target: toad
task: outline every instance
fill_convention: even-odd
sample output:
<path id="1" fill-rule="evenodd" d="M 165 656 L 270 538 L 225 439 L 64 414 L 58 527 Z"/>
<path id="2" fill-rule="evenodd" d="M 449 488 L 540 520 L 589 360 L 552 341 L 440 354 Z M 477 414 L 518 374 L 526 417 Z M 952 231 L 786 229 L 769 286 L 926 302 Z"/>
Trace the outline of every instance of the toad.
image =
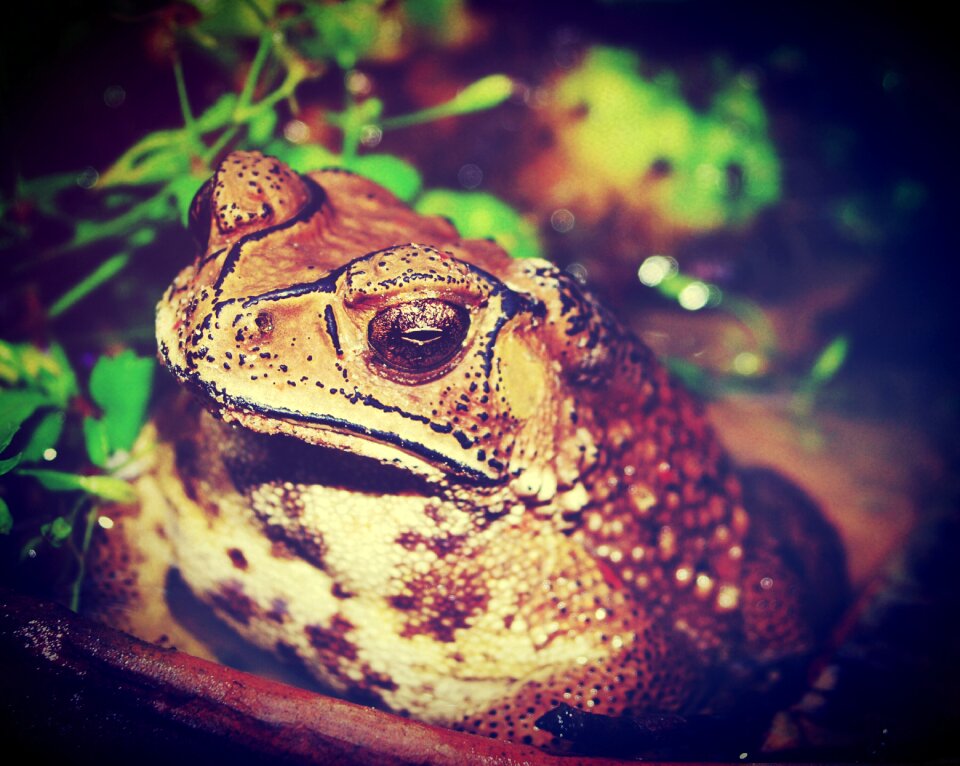
<path id="1" fill-rule="evenodd" d="M 823 585 L 843 579 L 832 530 L 810 506 L 795 513 L 765 481 L 748 481 L 734 470 L 694 399 L 674 383 L 662 365 L 569 275 L 543 260 L 511 258 L 492 241 L 463 241 L 448 221 L 415 213 L 378 185 L 348 172 L 325 170 L 304 175 L 254 151 L 228 155 L 194 200 L 189 222 L 200 252 L 175 278 L 156 309 L 159 357 L 186 394 L 157 420 L 156 465 L 141 483 L 144 503 L 119 518 L 99 549 L 100 614 L 140 637 L 203 654 L 203 643 L 177 627 L 162 594 L 171 569 L 242 638 L 305 667 L 329 689 L 425 721 L 507 740 L 548 745 L 552 736 L 534 726 L 539 715 L 560 704 L 608 715 L 707 708 L 723 667 L 773 664 L 811 650 L 830 600 Z"/>

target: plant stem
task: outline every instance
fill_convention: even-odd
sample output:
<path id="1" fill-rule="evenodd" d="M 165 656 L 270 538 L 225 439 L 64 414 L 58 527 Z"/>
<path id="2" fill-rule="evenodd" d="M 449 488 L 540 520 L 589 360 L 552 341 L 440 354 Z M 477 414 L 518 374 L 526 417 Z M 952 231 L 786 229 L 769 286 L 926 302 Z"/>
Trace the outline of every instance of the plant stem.
<path id="1" fill-rule="evenodd" d="M 346 94 L 346 102 L 339 127 L 342 132 L 341 154 L 348 166 L 356 155 L 360 139 L 360 133 L 356 118 L 357 104 L 348 87 Z M 345 78 L 349 78 L 350 73 L 346 73 Z"/>
<path id="2" fill-rule="evenodd" d="M 78 565 L 77 574 L 71 586 L 69 608 L 75 613 L 79 611 L 80 597 L 86 573 L 86 558 L 92 538 L 93 531 L 98 517 L 98 504 L 94 502 L 91 508 L 87 511 L 83 537 L 80 550 L 75 550 Z M 81 499 L 77 504 L 74 513 L 78 513 L 86 499 Z"/>
<path id="3" fill-rule="evenodd" d="M 206 147 L 198 131 L 196 120 L 191 108 L 186 88 L 182 64 L 179 54 L 175 52 L 173 59 L 173 66 L 178 99 L 187 137 L 193 152 L 197 157 L 201 156 Z"/>
<path id="4" fill-rule="evenodd" d="M 757 342 L 758 349 L 764 358 L 769 359 L 776 355 L 778 350 L 778 345 L 776 333 L 766 314 L 760 306 L 751 300 L 730 296 L 725 296 L 719 307 L 725 310 L 743 323 L 753 335 Z"/>
<path id="5" fill-rule="evenodd" d="M 274 34 L 272 29 L 266 28 L 261 34 L 258 48 L 249 70 L 234 113 L 242 113 L 251 105 L 255 89 L 264 65 L 270 52 Z"/>
<path id="6" fill-rule="evenodd" d="M 144 225 L 159 218 L 156 212 L 156 207 L 161 198 L 165 198 L 168 193 L 166 187 L 156 194 L 133 207 L 118 217 L 102 222 L 75 233 L 71 240 L 42 252 L 32 259 L 23 261 L 12 268 L 13 275 L 23 273 L 89 245 L 97 241 L 113 237 L 119 237 L 129 233 L 135 227 Z"/>
<path id="7" fill-rule="evenodd" d="M 51 305 L 47 313 L 49 318 L 55 318 L 63 313 L 94 290 L 110 279 L 126 266 L 130 258 L 130 253 L 120 253 L 109 258 L 99 265 L 96 269 L 67 291 Z"/>
<path id="8" fill-rule="evenodd" d="M 191 134 L 195 137 L 196 133 L 196 128 L 195 119 L 190 106 L 186 89 L 185 82 L 181 60 L 178 53 L 174 53 L 173 60 L 174 73 L 178 98 L 182 116 L 186 127 Z"/>

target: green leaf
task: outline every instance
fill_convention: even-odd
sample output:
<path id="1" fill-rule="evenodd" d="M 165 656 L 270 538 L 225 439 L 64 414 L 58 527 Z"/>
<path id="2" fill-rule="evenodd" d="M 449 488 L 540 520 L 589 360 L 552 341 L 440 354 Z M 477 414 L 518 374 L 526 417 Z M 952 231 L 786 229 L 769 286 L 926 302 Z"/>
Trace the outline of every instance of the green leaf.
<path id="1" fill-rule="evenodd" d="M 16 197 L 21 198 L 28 198 L 32 200 L 45 199 L 51 199 L 64 190 L 76 187 L 77 171 L 48 175 L 30 179 L 17 179 Z"/>
<path id="2" fill-rule="evenodd" d="M 141 185 L 166 182 L 166 180 L 189 172 L 190 168 L 191 156 L 190 152 L 185 150 L 184 145 L 186 138 L 184 138 L 167 148 L 157 151 L 141 159 L 132 167 L 124 180 L 130 184 Z"/>
<path id="3" fill-rule="evenodd" d="M 13 519 L 8 505 L 4 499 L 0 496 L 0 534 L 8 535 L 13 528 Z"/>
<path id="4" fill-rule="evenodd" d="M 103 411 L 103 421 L 111 451 L 118 450 L 130 450 L 144 423 L 150 394 L 154 363 L 150 357 L 140 357 L 130 350 L 126 350 L 113 357 L 101 357 L 92 369 L 89 387 L 91 396 Z"/>
<path id="5" fill-rule="evenodd" d="M 105 189 L 100 199 L 105 210 L 120 213 L 136 204 L 138 200 L 138 196 L 125 189 Z"/>
<path id="6" fill-rule="evenodd" d="M 135 181 L 134 168 L 144 160 L 154 154 L 163 152 L 182 147 L 184 136 L 182 128 L 174 130 L 157 130 L 147 134 L 124 151 L 122 155 L 100 176 L 98 185 L 101 189 L 119 185 L 125 185 Z"/>
<path id="7" fill-rule="evenodd" d="M 131 233 L 127 238 L 127 245 L 132 248 L 137 249 L 148 245 L 155 241 L 157 234 L 156 229 L 146 226 Z"/>
<path id="8" fill-rule="evenodd" d="M 413 113 L 385 119 L 380 123 L 384 129 L 403 127 L 428 122 L 447 117 L 465 114 L 495 107 L 510 97 L 513 91 L 513 82 L 507 75 L 495 74 L 483 78 L 467 86 L 452 99 L 442 104 Z"/>
<path id="9" fill-rule="evenodd" d="M 461 192 L 449 190 L 431 190 L 424 193 L 415 204 L 415 210 L 426 215 L 441 215 L 450 219 L 464 238 L 492 238 L 515 258 L 541 257 L 542 249 L 535 225 L 521 216 L 517 211 L 495 196 L 481 192 Z"/>
<path id="10" fill-rule="evenodd" d="M 51 318 L 59 316 L 104 283 L 110 279 L 126 266 L 130 258 L 129 253 L 122 253 L 109 258 L 103 262 L 92 272 L 61 296 L 50 308 L 48 313 Z"/>
<path id="11" fill-rule="evenodd" d="M 304 5 L 304 13 L 313 23 L 315 34 L 301 42 L 304 52 L 313 57 L 334 59 L 340 68 L 346 70 L 350 69 L 376 44 L 380 23 L 377 0 L 345 0 L 339 3 L 310 3 Z"/>
<path id="12" fill-rule="evenodd" d="M 258 37 L 263 29 L 265 19 L 274 18 L 276 4 L 275 0 L 247 0 L 243 2 L 236 0 L 189 0 L 201 13 L 203 18 L 198 25 L 203 31 L 219 37 Z"/>
<path id="13" fill-rule="evenodd" d="M 321 146 L 312 144 L 293 145 L 283 140 L 274 140 L 267 145 L 264 150 L 266 154 L 276 157 L 300 173 L 304 173 L 330 167 L 342 167 L 343 163 L 340 157 Z"/>
<path id="14" fill-rule="evenodd" d="M 264 109 L 248 122 L 248 136 L 251 143 L 256 146 L 261 146 L 265 144 L 273 137 L 277 122 L 277 113 L 273 108 Z"/>
<path id="15" fill-rule="evenodd" d="M 20 392 L 35 395 L 41 395 L 48 404 L 64 407 L 76 390 L 76 380 L 71 366 L 62 347 L 54 342 L 49 348 L 45 350 L 31 344 L 22 344 L 12 347 L 16 355 L 15 363 L 18 369 L 18 382 L 27 384 L 30 388 Z"/>
<path id="16" fill-rule="evenodd" d="M 402 200 L 409 202 L 414 198 L 421 188 L 422 180 L 419 171 L 411 164 L 397 157 L 386 154 L 373 154 L 355 157 L 348 165 L 350 169 L 384 186 Z"/>
<path id="17" fill-rule="evenodd" d="M 0 475 L 4 475 L 17 466 L 22 461 L 23 453 L 17 453 L 17 454 L 7 459 L 0 460 Z"/>
<path id="18" fill-rule="evenodd" d="M 181 225 L 188 226 L 190 206 L 199 189 L 206 180 L 206 176 L 183 175 L 168 183 L 166 189 L 175 201 L 175 205 L 180 214 Z"/>
<path id="19" fill-rule="evenodd" d="M 0 421 L 0 451 L 7 448 L 18 431 L 22 423 L 14 420 L 7 420 L 5 421 Z"/>
<path id="20" fill-rule="evenodd" d="M 83 433 L 87 454 L 91 462 L 98 467 L 105 467 L 111 451 L 109 438 L 104 421 L 88 417 L 83 420 Z"/>
<path id="21" fill-rule="evenodd" d="M 37 378 L 40 385 L 50 396 L 55 404 L 61 408 L 66 408 L 71 398 L 78 393 L 76 375 L 62 346 L 57 343 L 52 343 L 46 353 L 47 364 L 40 368 Z"/>
<path id="22" fill-rule="evenodd" d="M 384 106 L 381 99 L 374 97 L 369 97 L 361 101 L 354 103 L 349 110 L 339 115 L 334 120 L 334 115 L 328 115 L 332 123 L 346 127 L 349 123 L 358 128 L 379 122 Z"/>
<path id="23" fill-rule="evenodd" d="M 29 476 L 35 478 L 46 488 L 55 491 L 66 491 L 83 490 L 82 480 L 89 477 L 63 472 L 43 469 L 29 469 L 23 468 L 16 472 L 20 475 Z"/>
<path id="24" fill-rule="evenodd" d="M 22 373 L 22 368 L 19 360 L 20 356 L 17 346 L 6 341 L 0 340 L 0 381 L 10 385 L 16 384 L 20 380 Z"/>
<path id="25" fill-rule="evenodd" d="M 146 135 L 123 153 L 100 177 L 98 187 L 103 189 L 161 182 L 179 172 L 188 172 L 192 154 L 191 150 L 196 147 L 193 134 L 184 128 L 166 130 L 156 130 Z"/>
<path id="26" fill-rule="evenodd" d="M 22 424 L 39 408 L 50 403 L 49 398 L 40 392 L 27 390 L 0 390 L 0 452 L 8 446 Z"/>
<path id="27" fill-rule="evenodd" d="M 73 530 L 72 524 L 68 520 L 63 517 L 57 517 L 51 522 L 41 525 L 40 530 L 44 537 L 53 547 L 58 548 L 69 538 Z"/>
<path id="28" fill-rule="evenodd" d="M 809 377 L 812 381 L 819 384 L 827 381 L 834 377 L 844 363 L 848 353 L 849 343 L 846 337 L 841 335 L 833 339 L 824 349 L 818 357 L 811 369 Z"/>
<path id="29" fill-rule="evenodd" d="M 61 409 L 46 413 L 34 430 L 23 452 L 22 462 L 36 462 L 42 460 L 45 452 L 56 445 L 62 432 L 65 420 L 65 414 Z"/>
<path id="30" fill-rule="evenodd" d="M 451 110 L 455 109 L 459 113 L 463 113 L 487 109 L 498 105 L 510 97 L 513 91 L 513 81 L 508 76 L 501 74 L 493 74 L 485 77 L 469 85 L 460 92 L 448 105 Z"/>
<path id="31" fill-rule="evenodd" d="M 84 489 L 89 493 L 110 501 L 122 503 L 133 503 L 137 501 L 137 494 L 132 485 L 125 480 L 110 476 L 99 475 L 84 477 Z"/>
<path id="32" fill-rule="evenodd" d="M 112 501 L 124 503 L 131 503 L 136 501 L 136 492 L 128 482 L 111 476 L 99 475 L 94 476 L 74 474 L 57 471 L 37 469 L 19 469 L 18 474 L 34 477 L 47 489 L 55 491 L 82 491 Z"/>
<path id="33" fill-rule="evenodd" d="M 404 0 L 403 5 L 404 15 L 414 27 L 444 27 L 450 25 L 458 15 L 464 12 L 463 0 Z"/>
<path id="34" fill-rule="evenodd" d="M 236 107 L 238 98 L 235 93 L 226 93 L 216 100 L 197 120 L 197 127 L 203 132 L 209 132 L 226 126 L 232 123 L 234 111 Z"/>

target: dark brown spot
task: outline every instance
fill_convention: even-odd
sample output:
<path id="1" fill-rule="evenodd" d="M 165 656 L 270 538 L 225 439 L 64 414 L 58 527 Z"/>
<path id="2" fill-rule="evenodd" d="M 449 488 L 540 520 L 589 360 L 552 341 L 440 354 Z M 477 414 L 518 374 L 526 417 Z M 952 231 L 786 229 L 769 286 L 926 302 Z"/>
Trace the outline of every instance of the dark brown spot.
<path id="1" fill-rule="evenodd" d="M 334 597 L 342 600 L 354 597 L 355 594 L 345 589 L 339 582 L 335 582 L 331 588 L 331 592 Z"/>
<path id="2" fill-rule="evenodd" d="M 215 608 L 222 612 L 240 624 L 245 625 L 249 624 L 250 620 L 258 610 L 256 605 L 244 592 L 239 582 L 231 581 L 221 584 L 218 590 L 210 593 L 209 597 Z"/>
<path id="3" fill-rule="evenodd" d="M 403 611 L 411 610 L 417 608 L 417 602 L 413 596 L 405 595 L 399 595 L 397 596 L 392 596 L 388 598 L 388 603 L 396 609 Z"/>
<path id="4" fill-rule="evenodd" d="M 272 601 L 271 609 L 265 613 L 265 618 L 279 624 L 283 624 L 289 615 L 286 602 L 282 598 L 277 598 Z"/>
<path id="5" fill-rule="evenodd" d="M 374 671 L 366 665 L 363 666 L 364 684 L 368 687 L 375 687 L 389 691 L 393 691 L 397 689 L 397 685 L 390 677 L 385 674 Z"/>
<path id="6" fill-rule="evenodd" d="M 441 559 L 459 550 L 466 538 L 466 534 L 456 535 L 449 535 L 427 536 L 413 531 L 405 531 L 396 538 L 396 543 L 407 550 L 415 550 L 421 546 L 427 550 L 431 551 Z"/>
<path id="7" fill-rule="evenodd" d="M 310 624 L 304 628 L 311 646 L 317 651 L 321 662 L 334 674 L 341 659 L 354 660 L 358 657 L 356 646 L 345 638 L 345 634 L 353 629 L 354 625 L 340 615 L 335 615 L 329 628 Z"/>
<path id="8" fill-rule="evenodd" d="M 194 442 L 183 439 L 175 442 L 175 463 L 184 491 L 188 498 L 198 503 L 198 494 L 195 486 L 199 476 L 199 464 L 197 448 Z M 219 513 L 218 509 L 214 509 L 213 516 Z"/>
<path id="9" fill-rule="evenodd" d="M 242 570 L 246 570 L 249 565 L 242 551 L 236 548 L 229 548 L 227 552 L 235 568 Z"/>
<path id="10" fill-rule="evenodd" d="M 470 618 L 485 611 L 489 600 L 489 592 L 481 574 L 474 572 L 455 572 L 434 570 L 424 575 L 415 577 L 406 582 L 407 593 L 395 595 L 388 600 L 394 608 L 408 612 L 409 617 L 402 631 L 402 636 L 428 635 L 441 642 L 452 642 L 456 630 L 468 627 Z"/>
<path id="11" fill-rule="evenodd" d="M 285 542 L 281 540 L 272 540 L 271 549 L 270 553 L 272 557 L 279 559 L 293 559 L 297 557 L 295 552 L 291 550 Z"/>
<path id="12" fill-rule="evenodd" d="M 324 560 L 326 553 L 326 548 L 322 535 L 315 531 L 309 536 L 302 527 L 291 529 L 275 524 L 264 524 L 263 528 L 267 536 L 274 545 L 271 551 L 277 558 L 287 558 L 295 556 L 303 559 L 322 571 L 325 567 Z M 284 548 L 283 553 L 277 550 L 278 544 Z"/>

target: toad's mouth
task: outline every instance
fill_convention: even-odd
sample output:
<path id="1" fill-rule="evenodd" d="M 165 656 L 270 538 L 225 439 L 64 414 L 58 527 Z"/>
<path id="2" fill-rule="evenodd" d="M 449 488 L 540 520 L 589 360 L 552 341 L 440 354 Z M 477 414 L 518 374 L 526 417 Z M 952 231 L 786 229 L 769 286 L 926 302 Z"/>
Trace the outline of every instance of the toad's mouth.
<path id="1" fill-rule="evenodd" d="M 423 477 L 401 466 L 387 464 L 370 457 L 330 446 L 312 444 L 290 436 L 260 434 L 246 431 L 242 437 L 245 449 L 225 457 L 224 463 L 237 490 L 243 493 L 265 484 L 322 486 L 355 494 L 380 495 L 407 495 L 432 496 L 438 494 L 437 486 Z"/>
<path id="2" fill-rule="evenodd" d="M 270 419 L 272 433 L 266 433 L 246 422 L 229 424 L 204 411 L 201 416 L 201 441 L 205 453 L 218 455 L 235 488 L 242 493 L 263 485 L 309 485 L 345 491 L 350 494 L 436 497 L 448 494 L 457 485 L 469 485 L 475 489 L 492 483 L 485 477 L 475 478 L 447 471 L 445 466 L 426 461 L 422 455 L 412 455 L 402 447 L 362 431 L 312 426 L 307 434 L 297 431 L 292 434 L 276 433 L 278 420 Z M 178 467 L 188 475 L 197 471 L 198 457 L 192 448 L 182 455 L 180 445 L 192 445 L 191 439 L 178 441 Z"/>
<path id="3" fill-rule="evenodd" d="M 248 431 L 262 435 L 276 434 L 278 422 L 289 427 L 279 429 L 293 434 L 306 447 L 324 447 L 368 458 L 386 467 L 400 466 L 408 472 L 421 475 L 431 482 L 452 479 L 478 486 L 492 486 L 499 483 L 499 477 L 490 475 L 447 454 L 393 432 L 378 429 L 328 414 L 304 412 L 297 410 L 252 403 L 237 397 L 221 394 L 217 398 L 229 406 L 222 413 L 231 412 L 229 419 L 237 422 Z M 419 423 L 417 427 L 429 427 Z"/>

